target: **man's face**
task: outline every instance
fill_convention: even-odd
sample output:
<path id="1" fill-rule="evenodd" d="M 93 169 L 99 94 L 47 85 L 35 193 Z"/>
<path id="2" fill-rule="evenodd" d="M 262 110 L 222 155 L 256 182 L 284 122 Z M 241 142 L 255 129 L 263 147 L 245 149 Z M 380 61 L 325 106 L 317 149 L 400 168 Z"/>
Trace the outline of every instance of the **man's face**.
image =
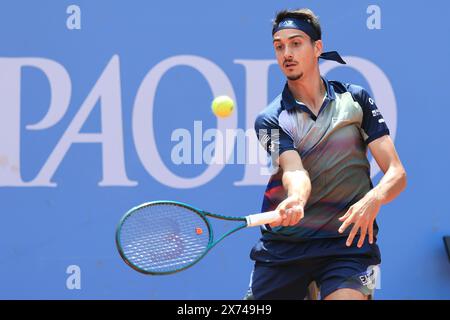
<path id="1" fill-rule="evenodd" d="M 318 60 L 322 50 L 322 44 L 321 40 L 318 40 L 313 43 L 308 35 L 302 31 L 295 29 L 284 29 L 275 33 L 273 37 L 273 43 L 278 63 L 282 71 L 288 79 L 294 81 L 302 78 L 303 74 L 309 72 L 317 66 Z"/>

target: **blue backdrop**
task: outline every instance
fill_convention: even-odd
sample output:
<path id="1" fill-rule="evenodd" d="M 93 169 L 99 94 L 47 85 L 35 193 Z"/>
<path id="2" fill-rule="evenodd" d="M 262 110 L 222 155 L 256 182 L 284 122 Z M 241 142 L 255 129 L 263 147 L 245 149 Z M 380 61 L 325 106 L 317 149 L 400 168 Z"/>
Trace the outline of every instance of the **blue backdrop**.
<path id="1" fill-rule="evenodd" d="M 450 5 L 442 1 L 377 1 L 375 8 L 370 1 L 137 1 L 42 1 L 1 1 L 0 20 L 0 181 L 1 214 L 0 251 L 0 298 L 55 299 L 129 299 L 241 299 L 246 291 L 252 266 L 248 253 L 260 234 L 258 229 L 242 231 L 223 242 L 199 264 L 183 273 L 161 277 L 144 276 L 127 267 L 116 252 L 114 234 L 117 222 L 129 208 L 145 201 L 164 199 L 183 201 L 209 211 L 231 215 L 243 215 L 259 211 L 267 176 L 259 174 L 260 168 L 233 163 L 208 167 L 206 163 L 177 164 L 172 153 L 178 142 L 171 134 L 182 127 L 191 134 L 191 144 L 203 150 L 210 142 L 196 139 L 195 125 L 201 123 L 203 132 L 211 128 L 251 129 L 255 115 L 282 90 L 284 79 L 274 60 L 270 30 L 274 12 L 284 8 L 310 7 L 321 17 L 325 50 L 339 50 L 350 64 L 345 67 L 324 63 L 321 70 L 329 78 L 363 85 L 371 92 L 385 116 L 408 174 L 408 189 L 395 201 L 383 207 L 378 217 L 380 227 L 379 242 L 382 252 L 381 281 L 375 297 L 386 299 L 450 299 L 450 267 L 441 237 L 450 234 L 449 210 L 447 206 L 450 153 L 447 146 L 449 109 L 446 103 L 450 53 L 448 13 Z M 237 108 L 230 118 L 219 120 L 210 112 L 211 99 L 217 94 L 227 94 L 235 99 Z M 381 176 L 374 165 L 372 171 L 375 184 Z M 230 226 L 219 224 L 219 233 Z"/>

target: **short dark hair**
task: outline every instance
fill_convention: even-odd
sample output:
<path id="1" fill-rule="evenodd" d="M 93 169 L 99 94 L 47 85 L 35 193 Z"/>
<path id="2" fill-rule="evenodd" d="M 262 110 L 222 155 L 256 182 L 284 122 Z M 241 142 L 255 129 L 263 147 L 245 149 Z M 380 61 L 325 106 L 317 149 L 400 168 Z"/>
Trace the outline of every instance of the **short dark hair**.
<path id="1" fill-rule="evenodd" d="M 272 27 L 276 27 L 281 21 L 287 18 L 294 18 L 306 21 L 312 26 L 318 36 L 319 41 L 322 37 L 322 33 L 320 24 L 318 16 L 315 15 L 313 11 L 307 8 L 301 8 L 303 9 L 285 10 L 276 13 L 276 17 L 273 21 Z M 312 43 L 315 40 L 311 39 Z"/>

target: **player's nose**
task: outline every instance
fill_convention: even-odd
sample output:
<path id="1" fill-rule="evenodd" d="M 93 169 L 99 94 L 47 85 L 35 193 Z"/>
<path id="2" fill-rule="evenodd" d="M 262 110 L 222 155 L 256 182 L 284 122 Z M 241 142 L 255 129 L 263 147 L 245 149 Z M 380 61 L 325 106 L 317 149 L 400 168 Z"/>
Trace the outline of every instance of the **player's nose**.
<path id="1" fill-rule="evenodd" d="M 292 60 L 293 56 L 292 50 L 291 50 L 290 46 L 286 45 L 284 48 L 283 55 L 286 61 L 287 60 Z"/>
<path id="2" fill-rule="evenodd" d="M 288 50 L 290 49 L 285 49 L 284 53 L 284 57 L 285 61 L 287 61 L 292 60 L 293 56 L 291 51 Z"/>

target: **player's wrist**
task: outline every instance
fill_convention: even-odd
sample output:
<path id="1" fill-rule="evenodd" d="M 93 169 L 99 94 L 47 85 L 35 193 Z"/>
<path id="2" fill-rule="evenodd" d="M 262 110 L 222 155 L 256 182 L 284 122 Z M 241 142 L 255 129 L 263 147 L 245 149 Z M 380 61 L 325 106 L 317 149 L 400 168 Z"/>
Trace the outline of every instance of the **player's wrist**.
<path id="1" fill-rule="evenodd" d="M 371 198 L 371 200 L 376 202 L 380 204 L 380 205 L 383 204 L 383 197 L 381 192 L 375 188 L 371 190 L 370 190 L 367 195 Z"/>
<path id="2" fill-rule="evenodd" d="M 302 195 L 295 193 L 290 193 L 292 194 L 288 194 L 288 197 L 298 203 L 296 204 L 304 207 L 306 203 L 306 199 Z"/>

